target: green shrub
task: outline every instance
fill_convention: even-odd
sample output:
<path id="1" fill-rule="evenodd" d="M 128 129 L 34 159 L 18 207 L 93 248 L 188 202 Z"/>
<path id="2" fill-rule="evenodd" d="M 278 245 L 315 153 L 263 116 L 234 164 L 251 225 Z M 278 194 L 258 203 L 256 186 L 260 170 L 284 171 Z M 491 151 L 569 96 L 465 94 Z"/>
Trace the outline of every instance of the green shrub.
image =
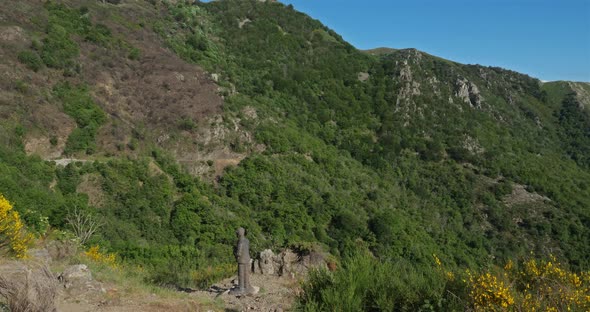
<path id="1" fill-rule="evenodd" d="M 109 28 L 102 24 L 97 24 L 87 28 L 85 36 L 85 40 L 105 46 L 107 45 L 112 38 L 112 34 Z"/>
<path id="2" fill-rule="evenodd" d="M 495 185 L 493 189 L 494 193 L 495 194 L 497 199 L 502 199 L 503 196 L 511 194 L 513 190 L 512 184 L 509 180 L 503 179 L 502 179 Z"/>
<path id="3" fill-rule="evenodd" d="M 63 153 L 70 154 L 80 151 L 84 151 L 88 154 L 92 154 L 95 150 L 95 137 L 97 132 L 100 127 L 106 120 L 106 115 L 98 105 L 94 103 L 86 87 L 79 87 L 72 86 L 67 83 L 55 85 L 53 91 L 54 95 L 62 101 L 64 111 L 76 121 L 77 128 L 73 130 L 68 139 Z"/>
<path id="4" fill-rule="evenodd" d="M 48 67 L 60 69 L 70 68 L 74 66 L 74 58 L 79 55 L 79 49 L 78 44 L 71 39 L 66 29 L 59 25 L 54 25 L 49 26 L 47 37 L 43 41 L 43 47 L 40 54 L 43 61 Z"/>
<path id="5" fill-rule="evenodd" d="M 419 267 L 403 259 L 384 261 L 377 260 L 368 254 L 358 254 L 344 260 L 341 267 L 334 272 L 324 270 L 312 271 L 308 280 L 303 284 L 303 295 L 299 298 L 297 310 L 302 311 L 348 311 L 352 312 L 363 311 L 436 311 L 441 309 L 445 301 L 445 278 L 433 267 Z"/>
<path id="6" fill-rule="evenodd" d="M 186 118 L 182 118 L 178 123 L 178 127 L 180 130 L 191 131 L 195 129 L 196 129 L 197 125 L 193 119 L 184 117 Z"/>
<path id="7" fill-rule="evenodd" d="M 110 29 L 104 25 L 100 24 L 93 25 L 90 19 L 88 8 L 83 7 L 78 10 L 71 8 L 64 4 L 60 4 L 51 2 L 47 2 L 45 6 L 49 14 L 49 23 L 47 27 L 46 37 L 42 40 L 43 44 L 34 41 L 33 49 L 39 51 L 43 63 L 49 67 L 59 69 L 64 69 L 64 76 L 73 76 L 81 70 L 76 64 L 75 59 L 80 53 L 78 44 L 70 37 L 73 35 L 81 36 L 84 40 L 104 46 L 107 46 L 113 42 L 113 37 Z"/>
<path id="8" fill-rule="evenodd" d="M 21 80 L 17 80 L 15 83 L 15 89 L 22 94 L 26 94 L 29 90 L 29 87 L 27 83 Z"/>
<path id="9" fill-rule="evenodd" d="M 154 269 L 152 274 L 150 277 L 152 283 L 165 286 L 173 286 L 181 288 L 190 288 L 205 289 L 209 287 L 214 283 L 225 278 L 228 278 L 235 274 L 235 264 L 231 263 L 214 265 L 209 264 L 195 267 L 183 262 L 179 262 L 178 259 L 174 259 L 166 265 Z"/>
<path id="10" fill-rule="evenodd" d="M 36 72 L 42 68 L 43 66 L 43 62 L 42 60 L 36 52 L 27 50 L 23 51 L 18 54 L 18 59 L 21 63 L 25 65 L 30 69 Z"/>
<path id="11" fill-rule="evenodd" d="M 51 136 L 49 141 L 52 146 L 57 146 L 58 142 L 58 138 L 55 136 Z"/>
<path id="12" fill-rule="evenodd" d="M 141 52 L 138 48 L 134 47 L 132 47 L 129 52 L 127 56 L 130 60 L 139 60 L 140 56 L 141 56 Z"/>

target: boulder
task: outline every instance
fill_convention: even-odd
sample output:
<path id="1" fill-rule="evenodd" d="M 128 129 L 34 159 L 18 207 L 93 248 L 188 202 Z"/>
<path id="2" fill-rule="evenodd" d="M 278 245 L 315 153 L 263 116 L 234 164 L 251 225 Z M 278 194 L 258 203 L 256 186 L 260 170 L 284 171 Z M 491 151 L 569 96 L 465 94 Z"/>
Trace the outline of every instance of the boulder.
<path id="1" fill-rule="evenodd" d="M 63 273 L 60 274 L 58 278 L 61 281 L 65 288 L 69 288 L 76 285 L 84 285 L 90 283 L 92 280 L 92 275 L 90 271 L 86 265 L 82 264 L 73 265 L 66 268 Z"/>
<path id="2" fill-rule="evenodd" d="M 70 297 L 80 298 L 80 300 L 90 302 L 92 297 L 97 298 L 103 295 L 106 291 L 102 283 L 94 280 L 90 271 L 86 265 L 82 264 L 68 266 L 58 277 L 58 278 L 65 290 L 66 295 Z"/>
<path id="3" fill-rule="evenodd" d="M 273 275 L 276 273 L 275 262 L 275 256 L 271 249 L 266 249 L 260 253 L 260 257 L 259 264 L 261 274 L 268 275 Z"/>
<path id="4" fill-rule="evenodd" d="M 282 252 L 279 256 L 281 266 L 280 267 L 279 275 L 284 276 L 288 275 L 291 273 L 295 273 L 294 270 L 294 266 L 296 265 L 299 258 L 297 254 L 292 251 L 288 249 Z"/>

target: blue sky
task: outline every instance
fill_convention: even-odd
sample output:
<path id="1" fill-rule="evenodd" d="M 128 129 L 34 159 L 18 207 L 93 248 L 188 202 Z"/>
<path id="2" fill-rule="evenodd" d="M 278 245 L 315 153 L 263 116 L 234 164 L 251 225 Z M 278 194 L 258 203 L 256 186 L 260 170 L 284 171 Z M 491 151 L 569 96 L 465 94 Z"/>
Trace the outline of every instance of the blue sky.
<path id="1" fill-rule="evenodd" d="M 319 20 L 340 34 L 349 42 L 360 49 L 380 47 L 405 48 L 416 48 L 428 53 L 462 63 L 498 66 L 525 73 L 542 80 L 557 80 L 590 81 L 590 0 L 370 0 L 281 0 Z"/>

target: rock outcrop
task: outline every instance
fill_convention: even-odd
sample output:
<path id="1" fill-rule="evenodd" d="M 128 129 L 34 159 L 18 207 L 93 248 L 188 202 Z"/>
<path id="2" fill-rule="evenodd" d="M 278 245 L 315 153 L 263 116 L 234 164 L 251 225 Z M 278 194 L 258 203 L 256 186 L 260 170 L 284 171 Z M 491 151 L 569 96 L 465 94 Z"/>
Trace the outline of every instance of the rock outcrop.
<path id="1" fill-rule="evenodd" d="M 471 107 L 480 108 L 483 100 L 483 98 L 480 93 L 479 88 L 475 84 L 471 82 L 466 79 L 458 79 L 456 83 L 456 91 L 455 95 L 463 100 L 465 103 L 470 104 Z"/>
<path id="2" fill-rule="evenodd" d="M 327 268 L 326 258 L 322 253 L 313 251 L 306 254 L 298 254 L 289 249 L 284 250 L 278 254 L 275 255 L 272 250 L 266 249 L 259 254 L 253 262 L 252 271 L 256 274 L 269 275 L 288 276 L 292 277 L 305 275 L 311 268 Z"/>
<path id="3" fill-rule="evenodd" d="M 357 77 L 359 81 L 364 82 L 369 80 L 370 76 L 370 74 L 366 72 L 359 72 Z"/>
<path id="4" fill-rule="evenodd" d="M 80 297 L 84 296 L 86 299 L 98 296 L 106 291 L 101 283 L 93 279 L 92 274 L 88 267 L 84 264 L 78 264 L 67 267 L 58 277 L 58 280 L 64 288 L 67 294 L 72 297 Z"/>

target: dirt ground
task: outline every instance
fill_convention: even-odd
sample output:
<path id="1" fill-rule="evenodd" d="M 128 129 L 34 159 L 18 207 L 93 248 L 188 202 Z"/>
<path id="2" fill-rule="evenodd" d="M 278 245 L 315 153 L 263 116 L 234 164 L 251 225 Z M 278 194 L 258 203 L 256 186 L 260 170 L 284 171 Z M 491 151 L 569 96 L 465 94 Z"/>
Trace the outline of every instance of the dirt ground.
<path id="1" fill-rule="evenodd" d="M 199 291 L 191 293 L 191 297 L 197 298 L 200 302 L 209 300 L 223 303 L 224 307 L 224 311 L 232 312 L 245 311 L 259 311 L 268 312 L 289 311 L 293 306 L 295 298 L 300 292 L 300 281 L 289 277 L 282 277 L 256 274 L 252 274 L 250 278 L 252 285 L 259 288 L 259 292 L 255 295 L 243 296 L 233 296 L 228 293 L 232 286 L 234 286 L 236 277 L 228 279 L 214 285 L 207 291 Z"/>
<path id="2" fill-rule="evenodd" d="M 73 294 L 61 289 L 57 306 L 58 311 L 67 312 L 92 312 L 96 311 L 129 312 L 134 311 L 151 312 L 162 311 L 173 312 L 196 311 L 224 311 L 228 312 L 255 311 L 274 312 L 291 310 L 295 299 L 300 290 L 298 280 L 287 277 L 282 277 L 254 274 L 250 277 L 252 285 L 259 288 L 259 292 L 255 295 L 243 296 L 235 296 L 228 294 L 229 290 L 234 285 L 235 277 L 227 279 L 211 287 L 205 291 L 197 291 L 179 292 L 177 298 L 164 297 L 154 294 L 139 295 L 135 294 L 127 294 L 117 290 L 116 285 L 103 284 L 100 290 L 89 290 L 82 293 Z"/>

